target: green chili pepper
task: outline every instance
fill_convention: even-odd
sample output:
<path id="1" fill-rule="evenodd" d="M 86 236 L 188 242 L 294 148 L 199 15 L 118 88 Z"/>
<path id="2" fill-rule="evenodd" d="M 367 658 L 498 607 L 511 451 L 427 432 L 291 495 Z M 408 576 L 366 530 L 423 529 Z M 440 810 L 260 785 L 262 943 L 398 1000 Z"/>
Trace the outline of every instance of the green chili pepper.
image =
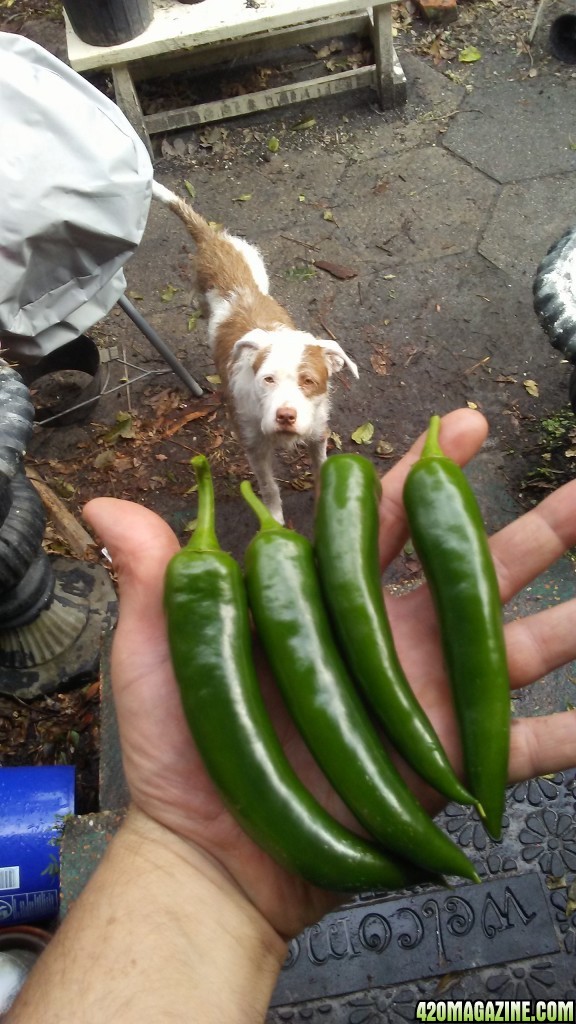
<path id="1" fill-rule="evenodd" d="M 393 860 L 365 840 L 342 826 L 322 808 L 299 780 L 288 762 L 265 709 L 252 658 L 252 641 L 246 593 L 240 565 L 219 547 L 214 528 L 214 496 L 209 464 L 202 455 L 191 460 L 198 480 L 199 503 L 197 527 L 188 545 L 172 558 L 167 569 L 165 584 L 165 605 L 171 656 L 188 724 L 209 773 L 229 809 L 247 833 L 282 866 L 320 887 L 349 892 L 383 888 L 401 888 L 424 878 L 410 867 Z"/>
<path id="2" fill-rule="evenodd" d="M 244 560 L 248 598 L 258 635 L 287 706 L 307 744 L 328 779 L 367 831 L 384 847 L 433 873 L 461 875 L 477 880 L 477 874 L 467 857 L 431 820 L 391 762 L 337 650 L 321 594 L 311 543 L 304 537 L 279 525 L 245 481 L 241 486 L 242 494 L 259 519 L 261 529 L 249 543 Z"/>
<path id="3" fill-rule="evenodd" d="M 330 457 L 322 466 L 320 491 L 315 518 L 314 547 L 322 589 L 340 647 L 351 674 L 380 718 L 384 730 L 397 749 L 420 776 L 450 800 L 467 804 L 475 802 L 457 777 L 434 729 L 414 694 L 398 659 L 383 597 L 378 545 L 381 484 L 373 464 L 366 458 L 353 454 L 338 454 Z"/>
<path id="4" fill-rule="evenodd" d="M 438 442 L 440 418 L 434 415 L 421 457 L 410 470 L 405 484 L 404 501 L 413 542 L 423 567 L 437 611 L 445 660 L 451 684 L 462 744 L 466 782 L 483 809 L 484 823 L 491 836 L 500 838 L 508 767 L 510 726 L 510 690 L 499 588 L 482 517 L 474 494 L 462 469 L 442 452 Z"/>

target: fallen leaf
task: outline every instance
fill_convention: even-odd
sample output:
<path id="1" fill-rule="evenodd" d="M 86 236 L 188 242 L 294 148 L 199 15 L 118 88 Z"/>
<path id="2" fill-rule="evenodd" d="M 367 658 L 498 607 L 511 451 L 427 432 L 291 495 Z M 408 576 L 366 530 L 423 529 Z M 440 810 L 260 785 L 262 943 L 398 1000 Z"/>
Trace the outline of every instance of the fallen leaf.
<path id="1" fill-rule="evenodd" d="M 368 444 L 372 440 L 374 433 L 374 424 L 367 422 L 358 427 L 351 435 L 351 439 L 358 444 Z"/>
<path id="2" fill-rule="evenodd" d="M 357 276 L 358 272 L 348 267 L 321 260 L 314 260 L 313 265 L 319 269 L 323 270 L 335 277 L 341 280 L 345 280 L 354 278 Z"/>
<path id="3" fill-rule="evenodd" d="M 272 153 L 278 152 L 280 145 L 279 139 L 273 136 L 268 140 L 267 145 L 268 150 Z"/>
<path id="4" fill-rule="evenodd" d="M 292 489 L 299 491 L 311 490 L 313 486 L 313 482 L 309 474 L 306 476 L 302 476 L 292 479 L 290 483 Z"/>
<path id="5" fill-rule="evenodd" d="M 287 273 L 288 278 L 300 280 L 306 280 L 315 276 L 315 271 L 313 266 L 301 266 L 290 268 Z"/>
<path id="6" fill-rule="evenodd" d="M 252 194 L 246 193 L 234 198 L 233 199 L 232 201 L 244 202 L 248 201 L 252 198 Z"/>
<path id="7" fill-rule="evenodd" d="M 333 53 L 342 51 L 343 47 L 342 41 L 338 40 L 334 40 L 322 46 L 315 51 L 316 56 L 319 60 L 323 60 L 330 56 Z"/>
<path id="8" fill-rule="evenodd" d="M 466 405 L 467 405 L 468 408 L 473 409 L 478 409 L 478 404 L 472 401 L 467 401 Z"/>
<path id="9" fill-rule="evenodd" d="M 294 131 L 301 130 L 306 130 L 315 126 L 316 124 L 316 118 L 312 117 L 301 121 L 290 127 Z"/>
<path id="10" fill-rule="evenodd" d="M 165 438 L 172 436 L 188 423 L 205 417 L 214 414 L 214 406 L 206 406 L 205 408 L 197 409 L 187 413 L 175 423 L 165 430 L 162 436 Z"/>
<path id="11" fill-rule="evenodd" d="M 342 450 L 342 441 L 340 435 L 333 431 L 330 434 L 330 439 L 338 450 Z"/>
<path id="12" fill-rule="evenodd" d="M 123 412 L 118 412 L 116 418 L 116 423 L 109 432 L 105 435 L 104 440 L 107 442 L 114 442 L 120 437 L 127 439 L 133 439 L 136 435 L 132 417 L 129 413 Z"/>
<path id="13" fill-rule="evenodd" d="M 393 445 L 389 442 L 383 439 L 381 439 L 377 444 L 375 449 L 375 453 L 378 457 L 383 458 L 388 458 L 394 456 L 394 449 Z"/>
<path id="14" fill-rule="evenodd" d="M 172 412 L 180 407 L 181 399 L 181 394 L 170 389 L 166 389 L 157 394 L 147 397 L 146 404 L 151 406 L 155 410 L 156 420 L 164 417 L 168 412 Z"/>
<path id="15" fill-rule="evenodd" d="M 383 376 L 388 374 L 389 370 L 388 362 L 389 358 L 389 351 L 383 346 L 375 346 L 372 354 L 370 358 L 371 365 L 374 371 L 379 375 Z"/>
<path id="16" fill-rule="evenodd" d="M 108 468 L 114 464 L 115 460 L 115 456 L 112 450 L 106 450 L 106 451 L 99 453 L 93 461 L 92 465 L 97 469 L 103 469 Z"/>
<path id="17" fill-rule="evenodd" d="M 185 179 L 184 184 L 186 189 L 191 197 L 191 198 L 195 198 L 196 194 L 195 189 L 191 182 Z"/>
<path id="18" fill-rule="evenodd" d="M 476 62 L 482 58 L 482 53 L 476 46 L 467 46 L 458 55 L 458 59 L 460 62 L 469 63 Z"/>
<path id="19" fill-rule="evenodd" d="M 533 379 L 528 379 L 523 382 L 525 388 L 529 394 L 535 397 L 539 397 L 539 389 L 537 384 Z"/>
<path id="20" fill-rule="evenodd" d="M 186 145 L 183 139 L 178 136 L 174 141 L 173 145 L 174 153 L 182 157 L 186 155 Z"/>
<path id="21" fill-rule="evenodd" d="M 545 881 L 546 887 L 551 891 L 564 888 L 566 885 L 566 876 L 546 876 Z"/>
<path id="22" fill-rule="evenodd" d="M 323 214 L 323 219 L 326 221 L 334 221 L 334 216 L 332 211 L 330 210 L 325 210 Z"/>
<path id="23" fill-rule="evenodd" d="M 445 53 L 437 36 L 433 41 L 428 48 L 428 53 L 434 60 L 437 64 L 444 57 Z"/>
<path id="24" fill-rule="evenodd" d="M 220 375 L 216 374 L 212 374 L 210 375 L 206 375 L 206 380 L 210 383 L 216 385 L 221 384 L 221 379 Z"/>
<path id="25" fill-rule="evenodd" d="M 167 302 L 171 301 L 178 290 L 177 288 L 169 284 L 165 288 L 163 292 L 161 292 L 161 297 L 162 301 Z"/>
<path id="26" fill-rule="evenodd" d="M 576 909 L 576 883 L 572 882 L 567 891 L 566 913 L 566 917 L 569 919 L 572 915 Z"/>
<path id="27" fill-rule="evenodd" d="M 211 438 L 208 448 L 211 452 L 221 447 L 224 441 L 224 433 L 220 433 L 214 434 Z"/>
<path id="28" fill-rule="evenodd" d="M 434 995 L 441 995 L 450 988 L 458 978 L 457 972 L 453 972 L 443 975 L 436 986 Z"/>
<path id="29" fill-rule="evenodd" d="M 200 144 L 204 147 L 214 146 L 226 139 L 228 131 L 222 127 L 214 126 L 204 131 L 200 138 Z"/>

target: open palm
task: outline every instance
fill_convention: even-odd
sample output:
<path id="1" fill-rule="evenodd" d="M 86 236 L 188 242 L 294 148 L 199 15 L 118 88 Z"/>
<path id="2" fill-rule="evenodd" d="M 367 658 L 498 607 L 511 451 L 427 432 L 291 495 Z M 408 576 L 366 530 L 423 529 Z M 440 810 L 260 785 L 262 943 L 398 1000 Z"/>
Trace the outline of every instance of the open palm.
<path id="1" fill-rule="evenodd" d="M 171 530 L 156 514 L 133 503 L 110 498 L 96 498 L 86 505 L 85 517 L 110 553 L 119 582 L 120 612 L 112 653 L 112 677 L 126 777 L 133 803 L 148 816 L 205 851 L 228 874 L 281 935 L 293 935 L 327 911 L 339 897 L 312 888 L 278 867 L 246 836 L 225 809 L 202 764 L 188 731 L 170 661 L 163 609 L 164 572 L 168 561 L 180 545 Z M 493 537 L 492 548 L 500 581 L 502 601 L 506 601 L 576 542 L 576 481 L 555 492 L 540 505 Z M 425 586 L 387 601 L 398 650 L 409 678 L 455 764 L 459 765 L 459 747 L 447 682 L 443 671 L 434 616 Z M 512 686 L 517 687 L 535 681 L 554 668 L 576 657 L 576 602 L 570 601 L 505 627 Z M 569 713 L 513 721 L 510 781 L 560 770 L 573 764 L 576 745 L 576 715 Z M 286 715 L 269 679 L 264 678 L 265 697 L 289 758 L 321 803 L 344 823 L 358 828 L 315 764 Z M 384 477 L 381 510 L 381 564 L 388 564 L 400 551 L 408 535 L 402 507 L 402 485 L 423 444 L 423 436 L 408 454 Z M 479 450 L 486 435 L 486 421 L 477 413 L 461 409 L 443 418 L 441 440 L 445 453 L 463 465 Z M 441 807 L 441 800 L 407 771 L 407 777 L 431 812 Z"/>

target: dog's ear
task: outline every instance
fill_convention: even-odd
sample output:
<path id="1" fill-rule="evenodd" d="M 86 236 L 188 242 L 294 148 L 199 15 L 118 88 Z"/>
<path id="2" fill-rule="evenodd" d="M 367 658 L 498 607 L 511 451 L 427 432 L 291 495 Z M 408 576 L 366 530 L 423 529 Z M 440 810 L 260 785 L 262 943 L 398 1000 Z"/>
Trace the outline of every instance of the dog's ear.
<path id="1" fill-rule="evenodd" d="M 336 341 L 329 339 L 321 339 L 316 342 L 324 349 L 325 353 L 327 366 L 330 374 L 341 371 L 345 364 L 352 374 L 358 379 L 359 376 L 357 365 L 352 361 L 342 348 Z"/>
<path id="2" fill-rule="evenodd" d="M 232 348 L 231 356 L 234 361 L 246 350 L 251 349 L 257 352 L 270 343 L 269 334 L 261 328 L 257 328 L 244 335 L 236 341 Z"/>

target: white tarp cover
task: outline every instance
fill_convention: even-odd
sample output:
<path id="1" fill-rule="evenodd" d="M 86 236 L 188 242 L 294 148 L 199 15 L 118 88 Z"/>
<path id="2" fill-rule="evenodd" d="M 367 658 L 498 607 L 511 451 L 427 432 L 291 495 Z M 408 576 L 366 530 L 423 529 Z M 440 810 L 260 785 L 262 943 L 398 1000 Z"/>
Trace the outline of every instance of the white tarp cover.
<path id="1" fill-rule="evenodd" d="M 122 268 L 141 240 L 149 211 L 153 170 L 146 148 L 118 107 L 64 63 L 38 45 L 18 35 L 0 32 L 0 347 L 31 364 L 86 331 L 108 313 L 127 286 Z"/>

